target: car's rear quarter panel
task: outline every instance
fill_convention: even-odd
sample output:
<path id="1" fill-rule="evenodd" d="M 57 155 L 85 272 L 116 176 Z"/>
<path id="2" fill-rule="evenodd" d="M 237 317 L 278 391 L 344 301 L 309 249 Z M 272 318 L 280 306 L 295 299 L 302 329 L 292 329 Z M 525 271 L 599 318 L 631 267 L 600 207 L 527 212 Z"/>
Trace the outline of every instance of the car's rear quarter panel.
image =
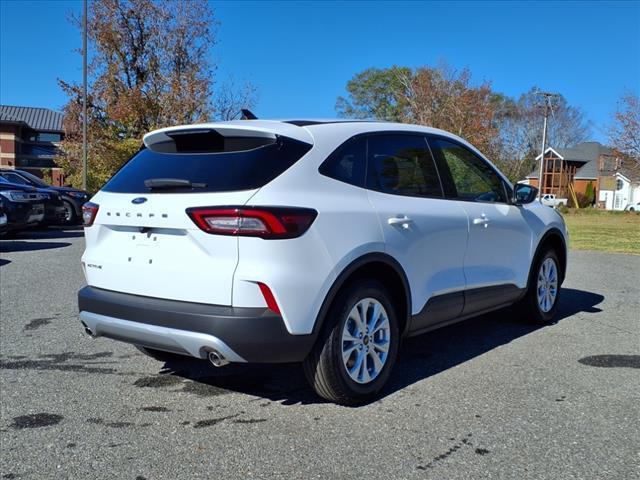
<path id="1" fill-rule="evenodd" d="M 257 238 L 241 237 L 239 241 L 239 260 L 234 279 L 233 306 L 266 306 L 256 282 L 263 282 L 270 287 L 282 312 L 288 330 L 294 334 L 306 334 L 312 332 L 320 308 L 332 284 L 347 265 L 360 256 L 372 252 L 384 252 L 384 244 L 378 220 L 368 200 L 364 189 L 346 184 L 324 176 L 318 173 L 319 164 L 344 140 L 340 137 L 321 144 L 322 148 L 314 148 L 299 162 L 282 175 L 261 189 L 249 202 L 253 205 L 276 205 L 312 208 L 318 211 L 318 216 L 308 231 L 299 238 L 284 240 L 265 240 Z"/>

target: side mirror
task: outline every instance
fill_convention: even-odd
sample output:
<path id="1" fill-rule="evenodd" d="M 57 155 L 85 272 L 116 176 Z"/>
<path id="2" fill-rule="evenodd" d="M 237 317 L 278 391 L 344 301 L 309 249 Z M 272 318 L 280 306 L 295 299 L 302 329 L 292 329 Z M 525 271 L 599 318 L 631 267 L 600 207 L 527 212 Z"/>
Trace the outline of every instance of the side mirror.
<path id="1" fill-rule="evenodd" d="M 516 205 L 520 205 L 532 203 L 534 201 L 535 201 L 538 193 L 538 189 L 530 185 L 517 183 L 519 184 L 514 185 L 512 203 Z"/>

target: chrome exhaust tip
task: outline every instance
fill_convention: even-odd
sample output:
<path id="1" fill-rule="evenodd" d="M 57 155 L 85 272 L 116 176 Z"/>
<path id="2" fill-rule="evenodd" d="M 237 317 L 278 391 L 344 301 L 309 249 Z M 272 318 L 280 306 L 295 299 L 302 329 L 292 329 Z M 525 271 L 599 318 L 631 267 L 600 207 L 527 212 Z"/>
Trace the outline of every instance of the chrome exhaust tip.
<path id="1" fill-rule="evenodd" d="M 214 350 L 208 352 L 208 359 L 211 364 L 217 368 L 222 367 L 229 364 L 230 363 L 223 355 L 218 352 Z"/>

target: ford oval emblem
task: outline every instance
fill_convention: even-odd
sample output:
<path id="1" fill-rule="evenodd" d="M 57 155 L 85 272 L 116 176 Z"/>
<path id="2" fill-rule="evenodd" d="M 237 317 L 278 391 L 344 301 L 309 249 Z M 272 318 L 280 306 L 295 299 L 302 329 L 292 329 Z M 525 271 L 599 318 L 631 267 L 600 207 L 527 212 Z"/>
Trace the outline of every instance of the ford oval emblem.
<path id="1" fill-rule="evenodd" d="M 143 197 L 138 197 L 132 200 L 133 205 L 134 204 L 141 204 L 147 201 L 147 198 Z"/>

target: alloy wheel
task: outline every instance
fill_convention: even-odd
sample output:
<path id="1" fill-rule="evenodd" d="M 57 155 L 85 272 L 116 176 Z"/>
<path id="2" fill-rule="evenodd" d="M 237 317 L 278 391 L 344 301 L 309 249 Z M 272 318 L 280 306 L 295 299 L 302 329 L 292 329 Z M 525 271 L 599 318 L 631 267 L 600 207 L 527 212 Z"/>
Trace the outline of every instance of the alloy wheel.
<path id="1" fill-rule="evenodd" d="M 342 333 L 342 360 L 347 373 L 352 380 L 360 384 L 367 384 L 376 379 L 384 367 L 389 353 L 391 329 L 387 313 L 382 304 L 374 298 L 366 298 L 361 300 L 352 308 L 344 325 Z"/>
<path id="2" fill-rule="evenodd" d="M 537 285 L 537 295 L 538 305 L 541 311 L 545 313 L 549 312 L 553 307 L 557 298 L 558 288 L 558 270 L 555 261 L 551 258 L 546 258 L 542 263 L 538 274 Z"/>

